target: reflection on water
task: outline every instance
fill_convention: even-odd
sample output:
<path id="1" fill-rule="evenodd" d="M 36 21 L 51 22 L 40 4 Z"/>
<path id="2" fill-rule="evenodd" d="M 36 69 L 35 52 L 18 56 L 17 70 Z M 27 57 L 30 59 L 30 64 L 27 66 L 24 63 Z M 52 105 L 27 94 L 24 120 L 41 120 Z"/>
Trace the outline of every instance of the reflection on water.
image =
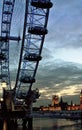
<path id="1" fill-rule="evenodd" d="M 3 126 L 3 130 L 7 130 L 7 123 L 4 119 Z"/>
<path id="2" fill-rule="evenodd" d="M 49 118 L 37 118 L 33 119 L 33 129 L 29 129 L 29 130 L 75 130 L 81 130 L 82 128 L 80 124 L 81 123 L 75 122 L 77 121 L 73 121 L 62 119 L 55 119 L 51 118 L 53 119 Z M 9 128 L 7 125 L 5 121 L 4 120 L 3 130 L 28 130 L 26 127 L 22 127 L 22 124 L 20 120 L 18 126 L 12 125 L 13 124 L 9 125 Z M 2 130 L 1 127 L 0 130 Z"/>
<path id="3" fill-rule="evenodd" d="M 42 119 L 35 119 L 34 122 L 33 126 L 33 130 L 81 130 L 81 128 L 80 123 L 73 121 L 62 119 L 52 119 L 54 118 L 50 119 L 44 118 Z"/>

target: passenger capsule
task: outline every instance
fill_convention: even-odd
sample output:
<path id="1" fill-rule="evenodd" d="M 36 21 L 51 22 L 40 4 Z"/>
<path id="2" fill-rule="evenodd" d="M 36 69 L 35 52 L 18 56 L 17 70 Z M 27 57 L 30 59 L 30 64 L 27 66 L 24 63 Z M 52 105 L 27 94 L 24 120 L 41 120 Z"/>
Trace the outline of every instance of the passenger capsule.
<path id="1" fill-rule="evenodd" d="M 39 61 L 43 58 L 41 56 L 35 53 L 28 53 L 30 54 L 25 54 L 24 59 L 30 61 Z"/>
<path id="2" fill-rule="evenodd" d="M 38 8 L 43 8 L 44 9 L 51 8 L 53 6 L 52 2 L 51 2 L 48 0 L 32 0 L 31 5 Z"/>
<path id="3" fill-rule="evenodd" d="M 24 83 L 34 83 L 35 81 L 35 79 L 30 76 L 22 76 L 20 79 L 21 82 Z"/>
<path id="4" fill-rule="evenodd" d="M 34 27 L 29 27 L 28 30 L 29 33 L 37 35 L 44 35 L 48 33 L 47 29 L 42 27 L 36 26 Z"/>

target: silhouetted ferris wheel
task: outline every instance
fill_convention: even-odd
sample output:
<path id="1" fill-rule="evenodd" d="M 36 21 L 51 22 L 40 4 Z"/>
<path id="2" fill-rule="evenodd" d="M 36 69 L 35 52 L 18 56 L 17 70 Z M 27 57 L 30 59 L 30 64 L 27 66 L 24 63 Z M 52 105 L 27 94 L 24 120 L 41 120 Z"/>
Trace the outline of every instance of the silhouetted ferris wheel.
<path id="1" fill-rule="evenodd" d="M 49 10 L 52 6 L 52 2 L 49 0 L 26 0 L 25 4 L 25 8 L 24 25 L 23 32 L 21 40 L 22 44 L 21 45 L 20 55 L 18 68 L 15 86 L 13 90 L 14 92 L 14 100 L 18 99 L 22 99 L 26 101 L 24 102 L 27 104 L 32 101 L 33 102 L 39 97 L 38 90 L 32 91 L 32 86 L 35 81 L 35 78 L 39 62 L 42 58 L 41 54 L 45 37 L 46 34 L 48 33 L 47 26 L 49 14 Z M 10 40 L 14 40 L 19 41 L 20 39 L 20 37 L 15 37 L 10 35 L 11 25 L 13 14 L 15 2 L 15 0 L 3 0 L 2 18 L 1 27 L 0 46 L 0 76 L 1 82 L 6 82 L 7 84 L 8 89 L 11 90 L 10 72 L 9 67 L 9 42 Z M 36 94 L 34 95 L 32 94 L 36 92 Z M 29 101 L 30 98 L 27 97 L 31 97 L 31 100 Z M 27 99 L 29 100 L 26 100 Z"/>

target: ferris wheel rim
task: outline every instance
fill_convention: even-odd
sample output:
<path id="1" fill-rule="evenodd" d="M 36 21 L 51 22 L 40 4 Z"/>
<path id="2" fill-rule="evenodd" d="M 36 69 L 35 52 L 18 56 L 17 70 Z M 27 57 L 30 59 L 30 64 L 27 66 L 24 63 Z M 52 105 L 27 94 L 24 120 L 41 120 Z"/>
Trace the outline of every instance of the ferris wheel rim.
<path id="1" fill-rule="evenodd" d="M 24 79 L 24 76 L 23 78 L 19 78 L 20 76 L 20 69 L 23 75 L 24 71 L 24 68 L 22 70 L 21 66 L 22 62 L 24 63 L 23 64 L 25 67 L 26 62 L 24 61 L 21 61 L 23 60 L 21 59 L 25 57 L 23 55 L 24 50 L 25 52 L 24 48 L 24 44 L 26 36 L 28 36 L 27 40 L 28 38 L 29 42 L 31 38 L 31 32 L 33 35 L 42 35 L 39 37 L 41 37 L 41 41 L 39 49 L 39 53 L 38 53 L 40 57 L 41 55 L 42 50 L 45 37 L 46 33 L 47 35 L 47 31 L 45 32 L 43 32 L 44 27 L 46 30 L 48 21 L 49 14 L 49 10 L 50 8 L 49 7 L 43 8 L 41 9 L 44 11 L 40 12 L 45 14 L 43 16 L 41 13 L 40 16 L 42 15 L 43 18 L 44 16 L 44 22 L 43 27 L 40 28 L 39 26 L 39 30 L 41 29 L 41 32 L 40 30 L 39 34 L 37 32 L 37 30 L 35 34 L 35 30 L 31 31 L 30 32 L 29 30 L 27 35 L 25 35 L 26 28 L 27 26 L 30 27 L 30 25 L 29 21 L 27 25 L 26 21 L 27 23 L 27 17 L 29 17 L 28 14 L 28 10 L 30 5 L 29 4 L 30 2 L 26 0 L 25 16 L 24 22 L 24 27 L 22 41 L 21 51 L 20 56 L 18 70 L 17 74 L 16 83 L 14 89 L 15 93 L 17 91 L 19 91 L 20 87 L 22 83 L 27 83 L 28 84 L 29 82 L 29 88 L 27 93 L 31 91 L 32 86 L 33 82 L 34 80 L 35 82 L 35 77 L 39 62 L 39 60 L 37 60 L 34 70 L 32 70 L 33 72 L 32 77 L 28 77 L 28 76 L 26 77 L 33 79 L 33 81 L 32 81 L 28 80 L 30 81 Z M 34 10 L 38 10 L 37 9 L 34 5 Z M 35 14 L 34 12 L 32 15 L 35 15 Z M 50 4 L 51 4 L 50 0 L 49 0 Z M 33 26 L 32 29 L 34 29 L 34 28 Z M 30 61 L 33 60 L 32 58 Z M 17 88 L 18 86 L 18 90 L 15 89 L 17 89 Z M 31 11 L 30 14 L 32 13 Z M 36 14 L 37 15 L 38 15 L 40 14 Z M 34 26 L 37 27 L 38 27 L 38 26 Z M 30 49 L 32 48 L 27 48 Z M 30 8 L 32 8 L 31 6 Z M 29 61 L 28 59 L 27 61 Z M 19 81 L 19 85 L 18 83 Z M 28 50 L 27 51 L 28 53 Z M 24 59 L 23 59 L 24 60 L 26 59 Z"/>

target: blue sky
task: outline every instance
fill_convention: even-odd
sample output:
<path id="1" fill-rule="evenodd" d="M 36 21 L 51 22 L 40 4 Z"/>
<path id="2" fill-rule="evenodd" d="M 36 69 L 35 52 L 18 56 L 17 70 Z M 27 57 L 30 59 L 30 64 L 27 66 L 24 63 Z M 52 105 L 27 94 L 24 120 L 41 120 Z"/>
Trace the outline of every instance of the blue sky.
<path id="1" fill-rule="evenodd" d="M 45 104 L 45 101 L 49 104 L 53 95 L 58 94 L 59 96 L 63 96 L 64 100 L 71 102 L 72 99 L 75 103 L 79 103 L 79 95 L 80 91 L 82 88 L 82 0 L 76 1 L 78 0 L 52 0 L 53 4 L 53 6 L 50 11 L 48 25 L 48 34 L 46 35 L 43 49 L 42 54 L 43 58 L 39 65 L 36 77 L 36 82 L 33 86 L 33 89 L 37 87 L 39 88 L 41 94 L 40 98 L 37 103 L 41 105 Z M 23 27 L 24 7 L 24 0 L 20 0 L 16 1 L 15 9 L 13 17 L 12 22 L 11 34 L 18 35 L 20 31 L 22 32 Z M 14 72 L 17 67 L 18 60 L 19 56 L 21 42 L 19 44 L 15 42 L 15 43 L 10 44 L 10 63 L 12 84 L 14 83 L 15 78 L 15 74 Z M 0 20 L 1 18 L 1 8 L 2 0 L 0 2 Z M 13 59 L 15 55 L 16 59 Z M 20 12 L 22 12 L 21 14 L 20 16 Z M 1 19 L 0 22 L 1 24 Z"/>

